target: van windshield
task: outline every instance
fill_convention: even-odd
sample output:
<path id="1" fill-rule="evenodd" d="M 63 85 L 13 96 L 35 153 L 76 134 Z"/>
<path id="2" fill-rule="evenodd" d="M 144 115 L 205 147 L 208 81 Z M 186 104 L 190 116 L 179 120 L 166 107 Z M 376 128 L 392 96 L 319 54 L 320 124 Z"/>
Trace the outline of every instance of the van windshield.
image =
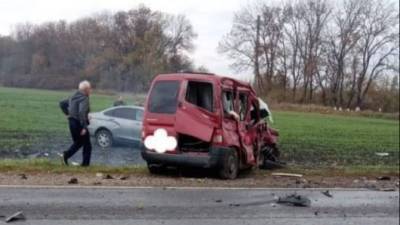
<path id="1" fill-rule="evenodd" d="M 177 106 L 177 101 L 179 90 L 180 81 L 157 81 L 154 85 L 154 86 L 149 96 L 150 96 L 149 101 L 148 110 L 153 113 L 161 113 L 172 114 L 176 112 Z"/>

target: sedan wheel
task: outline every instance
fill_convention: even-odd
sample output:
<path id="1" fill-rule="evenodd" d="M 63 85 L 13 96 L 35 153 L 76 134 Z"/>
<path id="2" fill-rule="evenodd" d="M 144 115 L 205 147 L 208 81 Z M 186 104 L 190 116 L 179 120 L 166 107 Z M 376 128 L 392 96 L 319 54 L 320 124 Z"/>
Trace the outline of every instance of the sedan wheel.
<path id="1" fill-rule="evenodd" d="M 99 146 L 103 148 L 107 148 L 112 146 L 112 142 L 113 142 L 111 133 L 109 131 L 105 130 L 101 130 L 96 133 L 96 141 Z"/>

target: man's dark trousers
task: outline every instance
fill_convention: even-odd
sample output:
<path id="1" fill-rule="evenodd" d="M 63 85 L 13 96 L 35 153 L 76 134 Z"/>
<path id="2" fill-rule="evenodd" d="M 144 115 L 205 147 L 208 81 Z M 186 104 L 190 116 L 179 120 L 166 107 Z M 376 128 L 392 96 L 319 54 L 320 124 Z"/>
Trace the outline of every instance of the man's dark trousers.
<path id="1" fill-rule="evenodd" d="M 92 148 L 90 140 L 90 136 L 88 130 L 87 130 L 86 134 L 82 136 L 81 134 L 80 134 L 83 128 L 79 121 L 73 118 L 69 118 L 69 126 L 73 143 L 70 147 L 64 154 L 65 158 L 68 159 L 71 157 L 83 146 L 83 150 L 82 154 L 83 158 L 81 166 L 88 166 L 90 165 L 90 161 Z"/>

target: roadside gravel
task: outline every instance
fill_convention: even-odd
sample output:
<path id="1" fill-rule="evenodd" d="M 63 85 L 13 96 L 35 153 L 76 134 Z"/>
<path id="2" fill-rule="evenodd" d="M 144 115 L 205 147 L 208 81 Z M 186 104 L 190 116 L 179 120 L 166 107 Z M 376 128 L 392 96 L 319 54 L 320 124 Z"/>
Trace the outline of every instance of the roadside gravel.
<path id="1" fill-rule="evenodd" d="M 388 176 L 382 180 L 376 177 L 370 176 L 333 176 L 329 177 L 325 176 L 306 175 L 300 178 L 284 177 L 273 177 L 270 173 L 254 172 L 243 174 L 236 180 L 220 180 L 212 174 L 191 174 L 172 173 L 161 175 L 152 175 L 145 172 L 137 174 L 117 173 L 113 174 L 93 173 L 62 173 L 40 172 L 31 172 L 22 174 L 17 172 L 2 172 L 0 175 L 0 185 L 64 185 L 105 186 L 153 186 L 164 187 L 169 186 L 192 187 L 270 187 L 276 188 L 280 187 L 285 188 L 365 188 L 369 189 L 385 191 L 398 191 L 399 187 L 399 176 Z M 73 178 L 77 179 L 77 184 L 67 184 Z"/>

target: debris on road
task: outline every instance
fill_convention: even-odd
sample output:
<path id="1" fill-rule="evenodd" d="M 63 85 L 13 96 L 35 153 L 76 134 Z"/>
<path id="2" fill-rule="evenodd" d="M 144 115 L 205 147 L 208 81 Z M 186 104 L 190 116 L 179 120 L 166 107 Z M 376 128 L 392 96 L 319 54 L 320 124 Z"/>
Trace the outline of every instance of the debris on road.
<path id="1" fill-rule="evenodd" d="M 72 161 L 71 164 L 73 166 L 78 166 L 81 165 L 77 162 Z"/>
<path id="2" fill-rule="evenodd" d="M 330 192 L 329 190 L 325 190 L 327 191 L 322 191 L 321 193 L 328 197 L 332 198 L 333 196 Z"/>
<path id="3" fill-rule="evenodd" d="M 104 179 L 113 179 L 115 178 L 110 175 L 110 174 L 96 173 L 96 177 L 98 177 Z"/>
<path id="4" fill-rule="evenodd" d="M 109 174 L 105 174 L 107 175 L 103 176 L 103 179 L 114 179 L 114 177 L 113 177 Z"/>
<path id="5" fill-rule="evenodd" d="M 309 198 L 300 195 L 294 194 L 283 197 L 279 197 L 279 198 L 277 201 L 278 204 L 283 204 L 295 206 L 304 207 L 309 207 L 311 206 L 311 202 Z"/>
<path id="6" fill-rule="evenodd" d="M 375 179 L 383 181 L 387 180 L 391 180 L 392 179 L 388 176 L 380 176 Z"/>
<path id="7" fill-rule="evenodd" d="M 18 212 L 17 212 L 10 216 L 5 219 L 6 224 L 7 223 L 16 221 L 20 220 L 24 220 L 26 219 L 22 212 L 20 211 Z"/>
<path id="8" fill-rule="evenodd" d="M 49 153 L 45 152 L 44 153 L 42 152 L 38 152 L 36 153 L 30 154 L 28 157 L 32 159 L 43 158 L 47 158 L 49 157 Z"/>
<path id="9" fill-rule="evenodd" d="M 125 180 L 129 179 L 129 176 L 125 175 L 126 176 L 122 176 L 118 179 L 121 180 Z"/>
<path id="10" fill-rule="evenodd" d="M 302 184 L 303 183 L 304 184 L 309 182 L 305 179 L 303 177 L 302 179 L 298 179 L 296 180 L 296 184 Z"/>
<path id="11" fill-rule="evenodd" d="M 68 184 L 78 184 L 78 179 L 76 178 L 71 178 L 68 182 Z"/>
<path id="12" fill-rule="evenodd" d="M 96 173 L 96 177 L 102 178 L 104 174 L 102 173 Z"/>
<path id="13" fill-rule="evenodd" d="M 260 166 L 260 169 L 270 170 L 275 169 L 280 169 L 286 167 L 286 163 L 281 161 L 274 161 L 266 159 L 265 159 L 263 164 L 264 165 Z"/>
<path id="14" fill-rule="evenodd" d="M 24 174 L 19 174 L 17 175 L 21 178 L 20 179 L 26 180 L 27 178 L 28 177 Z"/>
<path id="15" fill-rule="evenodd" d="M 220 199 L 215 200 L 216 203 L 221 203 L 223 201 Z"/>
<path id="16" fill-rule="evenodd" d="M 236 203 L 234 203 L 236 204 L 232 203 L 228 205 L 231 207 L 239 207 L 241 205 Z"/>
<path id="17" fill-rule="evenodd" d="M 292 177 L 303 177 L 303 176 L 302 174 L 286 173 L 282 173 L 276 172 L 278 173 L 274 173 L 270 174 L 273 176 L 277 176 Z"/>
<path id="18" fill-rule="evenodd" d="M 395 191 L 395 188 L 381 188 L 377 190 L 380 190 L 378 191 L 391 192 Z"/>
<path id="19" fill-rule="evenodd" d="M 387 156 L 389 156 L 389 153 L 385 152 L 376 152 L 375 154 L 378 156 L 382 157 Z"/>

